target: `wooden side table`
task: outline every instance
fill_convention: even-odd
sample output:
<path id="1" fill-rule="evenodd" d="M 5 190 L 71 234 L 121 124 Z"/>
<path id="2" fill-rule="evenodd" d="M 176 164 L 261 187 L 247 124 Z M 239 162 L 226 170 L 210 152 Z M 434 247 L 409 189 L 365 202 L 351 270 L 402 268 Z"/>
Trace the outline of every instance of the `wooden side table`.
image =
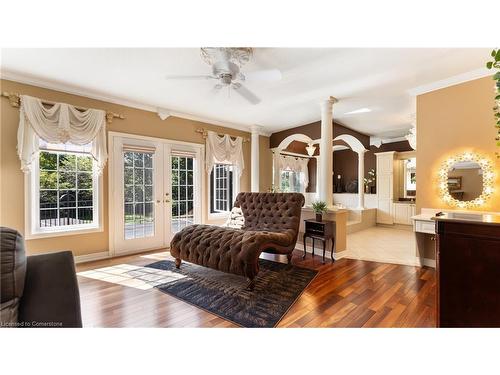
<path id="1" fill-rule="evenodd" d="M 335 222 L 328 220 L 324 220 L 320 222 L 313 219 L 304 219 L 304 233 L 303 237 L 304 247 L 304 251 L 303 260 L 306 256 L 306 238 L 309 237 L 312 239 L 313 244 L 312 253 L 314 257 L 314 251 L 315 239 L 323 241 L 323 263 L 325 263 L 325 256 L 326 244 L 329 239 L 332 243 L 331 250 L 331 256 L 332 262 L 335 262 L 334 254 L 335 236 L 334 237 L 335 229 Z"/>

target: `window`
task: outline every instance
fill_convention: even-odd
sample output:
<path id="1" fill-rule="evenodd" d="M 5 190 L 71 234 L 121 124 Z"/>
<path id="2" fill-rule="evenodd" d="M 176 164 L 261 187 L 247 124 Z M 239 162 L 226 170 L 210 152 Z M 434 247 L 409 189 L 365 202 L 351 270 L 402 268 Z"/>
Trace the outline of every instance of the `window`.
<path id="1" fill-rule="evenodd" d="M 416 158 L 411 158 L 404 161 L 404 171 L 405 179 L 404 183 L 405 187 L 405 197 L 414 197 L 416 194 Z"/>
<path id="2" fill-rule="evenodd" d="M 281 170 L 281 191 L 286 192 L 301 192 L 304 190 L 301 181 L 301 173 L 288 170 Z"/>
<path id="3" fill-rule="evenodd" d="M 99 227 L 98 193 L 98 178 L 95 172 L 93 157 L 89 154 L 91 145 L 80 146 L 65 144 L 51 144 L 41 141 L 39 156 L 34 165 L 30 183 L 27 185 L 31 187 L 29 206 L 31 210 L 31 215 L 27 215 L 29 235 L 69 232 L 76 230 L 86 230 Z"/>
<path id="4" fill-rule="evenodd" d="M 236 180 L 236 166 L 225 164 L 215 164 L 210 175 L 210 213 L 224 213 L 229 212 L 232 208 L 237 189 Z"/>

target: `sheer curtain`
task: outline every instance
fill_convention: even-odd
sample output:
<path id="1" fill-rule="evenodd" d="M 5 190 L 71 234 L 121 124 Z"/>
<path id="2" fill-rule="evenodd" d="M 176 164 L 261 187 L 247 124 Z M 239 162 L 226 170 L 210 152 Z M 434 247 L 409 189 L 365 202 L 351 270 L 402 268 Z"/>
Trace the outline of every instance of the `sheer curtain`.
<path id="1" fill-rule="evenodd" d="M 301 185 L 303 185 L 304 191 L 308 186 L 309 182 L 308 171 L 308 167 L 309 158 L 302 158 L 291 156 L 279 155 L 277 158 L 278 169 L 280 173 L 284 170 L 288 170 L 294 172 L 299 173 L 301 180 Z"/>
<path id="2" fill-rule="evenodd" d="M 229 135 L 220 136 L 214 132 L 208 130 L 207 134 L 206 145 L 206 168 L 208 173 L 211 173 L 213 166 L 218 163 L 231 164 L 237 166 L 238 176 L 240 178 L 244 167 L 243 149 L 242 151 L 243 138 L 239 137 L 233 140 Z"/>
<path id="3" fill-rule="evenodd" d="M 20 119 L 17 139 L 18 143 L 17 147 L 18 155 L 21 161 L 21 169 L 25 172 L 29 172 L 33 161 L 39 150 L 39 138 L 49 143 L 69 143 L 77 145 L 92 144 L 90 153 L 97 163 L 98 174 L 101 174 L 107 160 L 105 110 L 89 109 L 81 111 L 70 105 L 63 103 L 57 103 L 46 109 L 39 98 L 23 95 L 21 97 Z"/>

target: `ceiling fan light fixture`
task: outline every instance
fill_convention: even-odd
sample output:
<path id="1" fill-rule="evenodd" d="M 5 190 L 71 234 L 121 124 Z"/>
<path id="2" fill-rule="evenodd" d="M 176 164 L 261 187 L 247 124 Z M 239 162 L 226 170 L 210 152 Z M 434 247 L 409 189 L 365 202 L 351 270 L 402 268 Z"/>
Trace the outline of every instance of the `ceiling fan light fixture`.
<path id="1" fill-rule="evenodd" d="M 316 150 L 316 147 L 312 145 L 314 144 L 309 143 L 307 147 L 306 146 L 306 150 L 309 156 L 313 156 Z"/>

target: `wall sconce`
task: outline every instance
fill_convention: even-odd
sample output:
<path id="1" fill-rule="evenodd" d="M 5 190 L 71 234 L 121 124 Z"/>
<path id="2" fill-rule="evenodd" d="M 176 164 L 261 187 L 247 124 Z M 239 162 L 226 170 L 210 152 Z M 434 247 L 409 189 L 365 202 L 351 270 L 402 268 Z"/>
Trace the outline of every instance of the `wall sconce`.
<path id="1" fill-rule="evenodd" d="M 316 148 L 312 143 L 309 143 L 307 147 L 306 146 L 306 150 L 308 154 L 308 155 L 312 157 L 314 155 Z"/>

